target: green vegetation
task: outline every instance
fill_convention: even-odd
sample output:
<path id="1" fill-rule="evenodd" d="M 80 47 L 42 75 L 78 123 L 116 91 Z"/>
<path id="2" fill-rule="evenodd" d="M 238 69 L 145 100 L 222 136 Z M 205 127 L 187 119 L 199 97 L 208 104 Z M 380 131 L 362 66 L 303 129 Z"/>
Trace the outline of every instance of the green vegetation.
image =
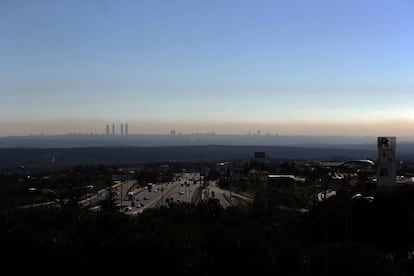
<path id="1" fill-rule="evenodd" d="M 72 270 L 77 273 L 81 271 L 106 272 L 110 269 L 119 273 L 150 274 L 215 275 L 219 274 L 238 275 L 249 273 L 267 275 L 413 275 L 414 225 L 414 190 L 408 187 L 391 190 L 372 190 L 370 194 L 353 197 L 355 193 L 348 189 L 338 189 L 336 195 L 318 204 L 316 196 L 324 187 L 326 171 L 290 162 L 263 163 L 254 161 L 230 163 L 230 169 L 221 170 L 214 165 L 201 162 L 190 163 L 152 164 L 129 166 L 80 166 L 72 168 L 33 170 L 22 168 L 4 170 L 0 177 L 4 187 L 0 195 L 3 200 L 0 204 L 0 245 L 6 254 L 2 261 L 4 268 L 44 272 L 54 268 Z M 187 170 L 205 171 L 206 179 L 218 181 L 219 185 L 232 191 L 232 206 L 224 210 L 215 198 L 196 204 L 174 204 L 153 209 L 147 209 L 135 218 L 118 212 L 110 189 L 113 175 L 130 174 L 142 184 L 170 179 L 177 173 Z M 93 191 L 107 188 L 112 196 L 108 196 L 99 212 L 83 210 L 73 199 L 78 199 L 88 185 L 94 185 Z M 50 193 L 36 194 L 27 190 L 31 187 L 56 189 L 56 193 L 70 201 L 59 208 L 46 207 L 30 208 L 18 208 L 24 204 L 56 200 Z M 267 177 L 273 173 L 306 175 L 306 181 L 291 176 Z M 372 196 L 368 201 L 364 196 Z"/>
<path id="2" fill-rule="evenodd" d="M 109 209 L 96 213 L 71 207 L 61 208 L 3 209 L 0 213 L 0 243 L 5 254 L 4 267 L 13 266 L 14 271 L 30 267 L 33 271 L 39 268 L 39 264 L 82 271 L 88 269 L 99 271 L 131 267 L 140 272 L 161 273 L 179 273 L 183 275 L 214 275 L 221 273 L 236 275 L 251 273 L 264 275 L 413 275 L 412 260 L 410 253 L 414 246 L 414 199 L 414 190 L 407 190 L 388 193 L 377 192 L 372 203 L 361 200 L 351 200 L 349 194 L 340 194 L 315 207 L 309 212 L 300 212 L 292 208 L 297 202 L 274 189 L 262 189 L 257 192 L 255 201 L 245 208 L 235 207 L 223 209 L 215 199 L 197 204 L 181 204 L 147 210 L 137 217 L 130 217 Z"/>

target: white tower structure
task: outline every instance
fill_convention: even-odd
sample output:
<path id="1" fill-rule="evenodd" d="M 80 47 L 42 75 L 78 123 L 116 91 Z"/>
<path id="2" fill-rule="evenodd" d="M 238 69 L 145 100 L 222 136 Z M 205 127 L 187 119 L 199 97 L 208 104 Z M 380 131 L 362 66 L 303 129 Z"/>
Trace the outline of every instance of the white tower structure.
<path id="1" fill-rule="evenodd" d="M 377 182 L 378 186 L 382 186 L 391 187 L 396 185 L 396 178 L 397 166 L 395 158 L 396 141 L 396 137 L 378 137 L 378 141 L 377 145 L 378 149 L 377 175 Z"/>

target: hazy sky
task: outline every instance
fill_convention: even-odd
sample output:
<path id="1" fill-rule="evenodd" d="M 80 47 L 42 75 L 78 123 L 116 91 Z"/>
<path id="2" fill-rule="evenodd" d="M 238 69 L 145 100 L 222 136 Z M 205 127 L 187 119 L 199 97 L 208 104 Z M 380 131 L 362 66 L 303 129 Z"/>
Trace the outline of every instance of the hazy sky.
<path id="1" fill-rule="evenodd" d="M 414 0 L 302 0 L 267 1 L 253 0 L 190 0 L 186 1 L 166 0 L 106 1 L 79 0 L 57 1 L 36 0 L 32 1 L 0 0 L 0 135 L 10 135 L 35 133 L 104 132 L 106 124 L 129 122 L 130 132 L 167 132 L 171 129 L 184 132 L 199 131 L 223 133 L 255 131 L 260 128 L 263 133 L 372 135 L 387 133 L 398 135 L 414 135 L 414 115 Z"/>

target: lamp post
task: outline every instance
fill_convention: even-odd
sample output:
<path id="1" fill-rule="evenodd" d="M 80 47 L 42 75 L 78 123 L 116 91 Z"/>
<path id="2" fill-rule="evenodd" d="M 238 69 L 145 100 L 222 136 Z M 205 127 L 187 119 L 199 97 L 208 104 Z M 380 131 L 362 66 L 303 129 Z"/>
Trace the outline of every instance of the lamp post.
<path id="1" fill-rule="evenodd" d="M 123 206 L 123 182 L 121 182 L 120 187 L 120 203 L 122 209 Z"/>
<path id="2" fill-rule="evenodd" d="M 328 272 L 328 261 L 327 242 L 327 237 L 328 233 L 327 226 L 327 209 L 325 205 L 323 225 L 323 233 L 324 253 L 324 271 L 325 275 L 329 275 Z M 324 201 L 326 200 L 327 192 L 327 188 L 329 184 L 331 179 L 331 174 L 330 176 L 328 172 L 328 178 L 326 182 L 325 181 L 324 192 Z"/>

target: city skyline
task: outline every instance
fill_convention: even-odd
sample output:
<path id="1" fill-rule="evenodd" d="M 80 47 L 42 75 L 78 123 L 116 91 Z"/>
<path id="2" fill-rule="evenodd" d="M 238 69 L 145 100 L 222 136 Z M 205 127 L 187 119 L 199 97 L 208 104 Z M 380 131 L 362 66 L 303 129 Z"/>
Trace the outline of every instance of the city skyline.
<path id="1" fill-rule="evenodd" d="M 129 122 L 129 133 L 167 133 L 172 129 L 182 132 L 253 133 L 260 129 L 262 134 L 271 133 L 298 135 L 381 135 L 412 136 L 414 132 L 414 58 L 414 4 L 409 0 L 389 1 L 326 1 L 192 1 L 143 2 L 135 1 L 77 1 L 66 2 L 35 1 L 31 2 L 1 2 L 0 7 L 0 32 L 2 39 L 0 46 L 0 136 L 40 133 L 61 134 L 72 132 L 89 132 L 104 133 L 106 124 Z"/>
<path id="2" fill-rule="evenodd" d="M 297 121 L 293 124 L 290 122 L 281 123 L 267 122 L 252 122 L 248 123 L 228 122 L 205 122 L 196 121 L 183 123 L 179 124 L 175 122 L 133 121 L 118 121 L 114 122 L 94 121 L 63 121 L 27 123 L 23 122 L 15 122 L 7 124 L 0 122 L 0 129 L 7 129 L 13 133 L 6 135 L 0 135 L 0 137 L 11 136 L 48 135 L 87 134 L 110 135 L 123 136 L 141 134 L 168 135 L 172 133 L 179 134 L 193 134 L 197 133 L 204 134 L 231 135 L 258 135 L 262 136 L 267 135 L 330 136 L 353 136 L 357 137 L 376 136 L 385 136 L 414 137 L 414 119 L 409 121 L 399 122 L 390 120 L 365 122 L 357 125 L 345 121 L 329 122 L 323 122 Z M 124 125 L 124 133 L 121 132 L 121 125 Z M 227 127 L 231 124 L 232 128 Z"/>

